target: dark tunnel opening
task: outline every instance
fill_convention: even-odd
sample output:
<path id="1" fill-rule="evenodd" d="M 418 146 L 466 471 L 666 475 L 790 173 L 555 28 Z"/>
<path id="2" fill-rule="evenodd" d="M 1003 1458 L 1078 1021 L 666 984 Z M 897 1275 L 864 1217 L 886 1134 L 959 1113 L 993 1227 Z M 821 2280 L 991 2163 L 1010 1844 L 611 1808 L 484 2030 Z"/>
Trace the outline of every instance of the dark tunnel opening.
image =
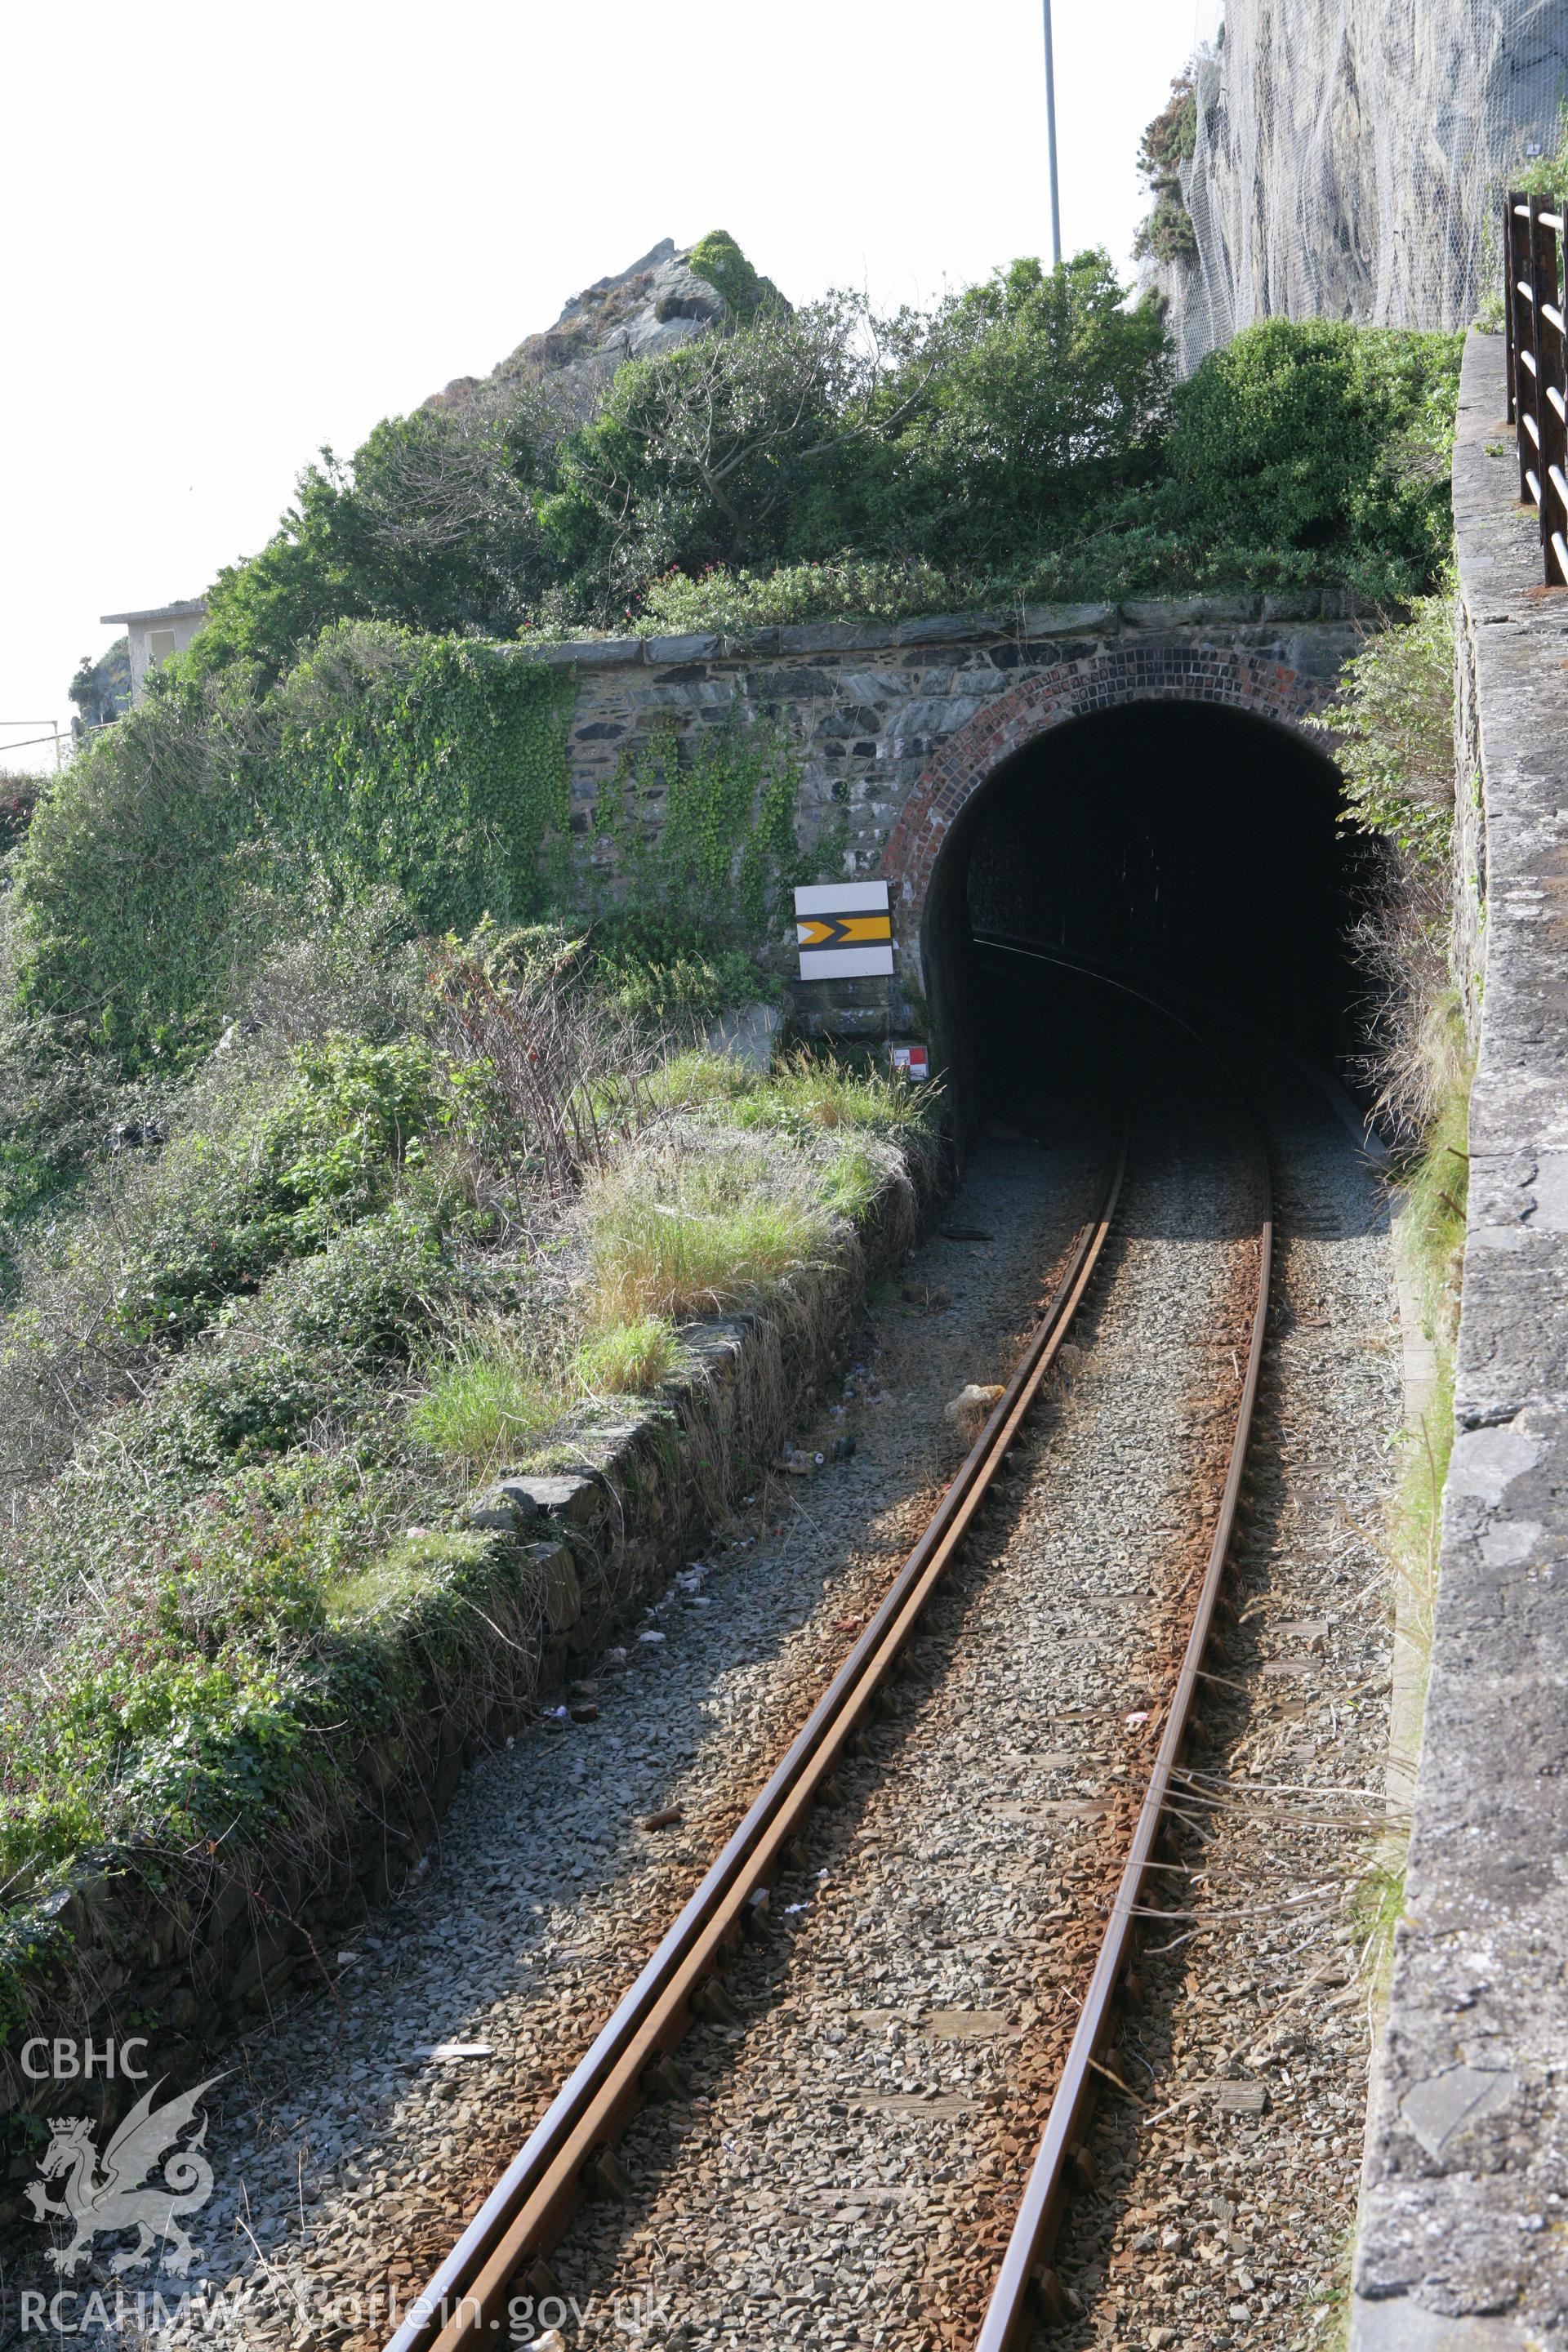
<path id="1" fill-rule="evenodd" d="M 1271 721 L 1200 703 L 1157 701 L 1124 706 L 1058 725 L 1011 757 L 969 802 L 955 822 L 931 883 L 924 946 L 938 1045 L 966 1115 L 983 1117 L 1017 1094 L 1020 1075 L 1042 1052 L 1041 1023 L 1055 999 L 1081 998 L 1067 977 L 1016 950 L 1045 951 L 1115 976 L 1169 1001 L 1243 1022 L 1328 1065 L 1352 1049 L 1358 982 L 1346 940 L 1371 870 L 1366 845 L 1339 822 L 1339 774 L 1329 758 Z"/>

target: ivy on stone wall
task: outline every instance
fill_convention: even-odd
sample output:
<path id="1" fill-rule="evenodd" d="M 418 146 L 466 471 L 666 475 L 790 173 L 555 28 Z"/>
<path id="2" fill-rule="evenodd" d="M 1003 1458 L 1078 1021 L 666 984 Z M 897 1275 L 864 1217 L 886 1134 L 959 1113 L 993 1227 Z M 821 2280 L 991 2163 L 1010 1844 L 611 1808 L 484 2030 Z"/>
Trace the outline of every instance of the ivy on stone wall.
<path id="1" fill-rule="evenodd" d="M 627 755 L 601 792 L 591 824 L 584 894 L 598 912 L 613 905 L 633 908 L 638 918 L 719 948 L 738 948 L 753 954 L 781 938 L 787 918 L 786 894 L 807 870 L 795 834 L 801 768 L 787 732 L 772 719 L 746 719 L 732 712 L 723 721 L 682 733 L 673 722 L 657 729 L 642 750 Z"/>
<path id="2" fill-rule="evenodd" d="M 284 720 L 271 815 L 278 840 L 350 897 L 368 884 L 390 884 L 403 893 L 425 929 L 470 931 L 487 914 L 504 923 L 535 918 L 559 897 L 566 880 L 569 794 L 564 729 L 574 692 L 570 678 L 488 643 L 449 636 L 422 637 L 383 625 L 347 624 L 326 633 L 281 688 Z"/>

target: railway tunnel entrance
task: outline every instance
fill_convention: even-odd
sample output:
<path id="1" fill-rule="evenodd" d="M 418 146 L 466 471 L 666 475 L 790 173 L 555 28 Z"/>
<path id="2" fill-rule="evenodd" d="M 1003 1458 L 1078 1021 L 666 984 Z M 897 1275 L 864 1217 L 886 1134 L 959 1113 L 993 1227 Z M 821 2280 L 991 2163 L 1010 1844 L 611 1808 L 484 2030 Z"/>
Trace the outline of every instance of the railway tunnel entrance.
<path id="1" fill-rule="evenodd" d="M 1369 876 L 1368 846 L 1339 823 L 1339 776 L 1331 760 L 1295 729 L 1237 709 L 1161 698 L 1127 703 L 1057 723 L 1002 761 L 956 812 L 931 874 L 925 908 L 923 959 L 939 1045 L 968 1115 L 1000 1114 L 1050 1043 L 1052 1005 L 1081 1001 L 1081 988 L 1041 956 L 1058 957 L 1252 1024 L 1326 1064 L 1351 1045 L 1359 982 L 1345 940 Z"/>

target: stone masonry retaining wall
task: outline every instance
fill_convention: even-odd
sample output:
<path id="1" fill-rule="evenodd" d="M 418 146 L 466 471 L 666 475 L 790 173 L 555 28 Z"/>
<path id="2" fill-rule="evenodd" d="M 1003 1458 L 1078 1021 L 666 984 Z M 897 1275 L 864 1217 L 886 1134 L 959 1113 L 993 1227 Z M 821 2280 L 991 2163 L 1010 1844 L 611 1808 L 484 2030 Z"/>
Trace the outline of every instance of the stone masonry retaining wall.
<path id="1" fill-rule="evenodd" d="M 1461 389 L 1455 477 L 1461 594 L 1461 768 L 1479 770 L 1483 834 L 1462 804 L 1461 873 L 1475 895 L 1468 947 L 1480 1006 L 1479 1056 L 1471 1107 L 1469 1202 L 1456 1403 L 1457 1435 L 1443 1510 L 1438 1600 L 1406 1885 L 1385 2033 L 1375 2072 L 1355 2272 L 1352 2352 L 1514 2352 L 1568 2345 L 1568 595 L 1542 591 L 1537 523 L 1516 506 L 1517 472 L 1505 415 L 1502 340 L 1470 335 Z"/>

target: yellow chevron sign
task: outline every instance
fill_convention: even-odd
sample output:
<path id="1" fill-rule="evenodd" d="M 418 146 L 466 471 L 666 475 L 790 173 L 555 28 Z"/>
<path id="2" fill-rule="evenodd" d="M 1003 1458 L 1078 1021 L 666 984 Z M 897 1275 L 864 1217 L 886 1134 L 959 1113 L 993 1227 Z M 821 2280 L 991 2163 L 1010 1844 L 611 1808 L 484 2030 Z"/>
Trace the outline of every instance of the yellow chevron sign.
<path id="1" fill-rule="evenodd" d="M 854 882 L 812 885 L 796 889 L 795 908 L 801 979 L 831 981 L 891 975 L 894 967 L 889 886 L 886 881 L 865 879 Z"/>
<path id="2" fill-rule="evenodd" d="M 802 947 L 824 948 L 871 942 L 890 942 L 892 935 L 890 916 L 888 912 L 823 916 L 796 921 L 797 943 Z"/>

